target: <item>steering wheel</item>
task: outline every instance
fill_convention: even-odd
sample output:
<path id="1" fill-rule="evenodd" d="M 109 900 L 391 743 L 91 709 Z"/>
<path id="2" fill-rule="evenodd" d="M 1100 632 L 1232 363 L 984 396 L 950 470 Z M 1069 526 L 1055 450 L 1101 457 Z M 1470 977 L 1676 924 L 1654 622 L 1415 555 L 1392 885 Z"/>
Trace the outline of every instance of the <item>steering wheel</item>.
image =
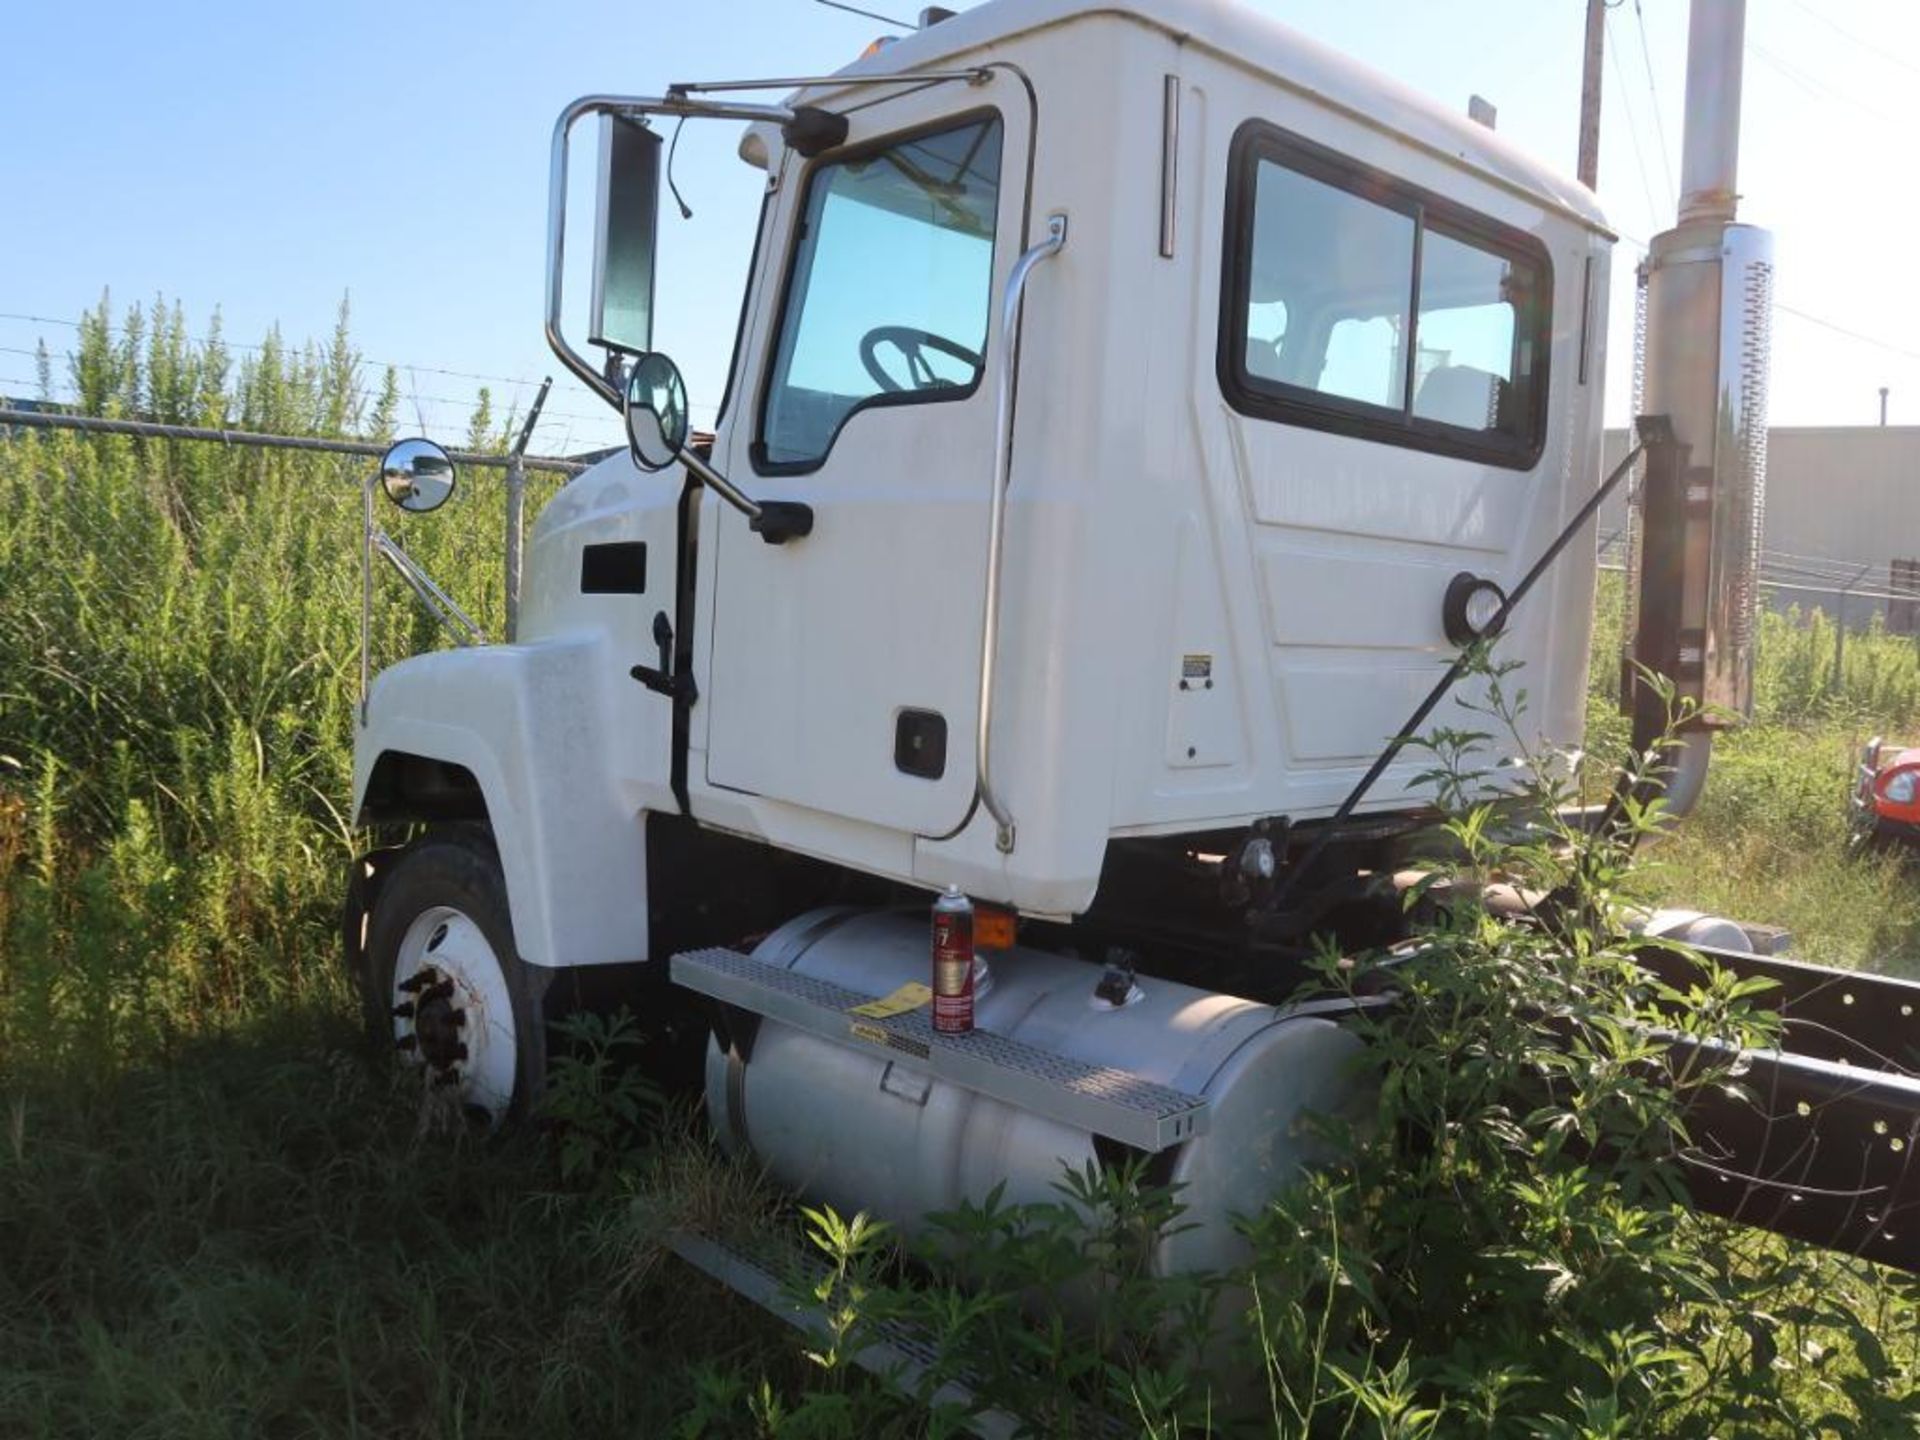
<path id="1" fill-rule="evenodd" d="M 983 364 L 983 356 L 941 336 L 909 326 L 885 325 L 868 330 L 859 343 L 860 359 L 869 374 L 885 392 L 898 393 L 909 388 L 895 379 L 880 365 L 877 350 L 881 344 L 891 345 L 905 357 L 909 377 L 915 390 L 950 387 L 960 383 L 938 377 L 925 360 L 924 350 L 933 350 L 962 362 L 977 371 Z"/>

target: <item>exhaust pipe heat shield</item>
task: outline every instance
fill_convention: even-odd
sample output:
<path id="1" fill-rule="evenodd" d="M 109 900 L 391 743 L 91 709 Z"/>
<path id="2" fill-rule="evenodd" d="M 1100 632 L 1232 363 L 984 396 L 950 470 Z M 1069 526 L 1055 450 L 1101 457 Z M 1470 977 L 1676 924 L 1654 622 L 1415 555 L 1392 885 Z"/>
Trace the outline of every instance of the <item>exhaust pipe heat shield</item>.
<path id="1" fill-rule="evenodd" d="M 1707 220 L 1682 225 L 1657 237 L 1640 272 L 1643 324 L 1636 342 L 1636 414 L 1664 415 L 1672 422 L 1673 444 L 1654 448 L 1630 497 L 1627 595 L 1622 696 L 1639 733 L 1665 716 L 1636 673 L 1637 665 L 1673 680 L 1679 699 L 1693 701 L 1702 711 L 1689 727 L 1711 730 L 1751 716 L 1759 563 L 1763 532 L 1773 276 L 1773 236 L 1758 227 Z"/>

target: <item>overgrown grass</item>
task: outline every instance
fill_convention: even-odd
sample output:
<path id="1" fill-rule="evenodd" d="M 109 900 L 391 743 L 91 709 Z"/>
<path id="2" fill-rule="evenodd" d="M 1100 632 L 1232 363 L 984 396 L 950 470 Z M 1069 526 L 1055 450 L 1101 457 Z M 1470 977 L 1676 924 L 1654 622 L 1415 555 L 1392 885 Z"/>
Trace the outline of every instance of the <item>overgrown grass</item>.
<path id="1" fill-rule="evenodd" d="M 348 823 L 359 618 L 359 484 L 366 461 L 28 431 L 0 444 L 0 937 L 0 1052 L 12 1067 L 47 1062 L 66 1076 L 110 1079 L 130 1060 L 182 1037 L 288 1006 L 338 1001 L 333 924 L 342 868 L 355 840 Z M 386 401 L 367 415 L 344 331 L 328 348 L 289 353 L 275 338 L 237 370 L 180 338 L 178 324 L 124 323 L 129 339 L 111 340 L 102 304 L 73 363 L 76 382 L 102 409 L 301 433 L 383 435 L 393 420 Z M 496 634 L 503 607 L 503 496 L 494 474 L 470 472 L 444 517 L 399 526 L 405 542 Z M 431 621 L 382 576 L 372 638 L 377 662 L 437 643 Z"/>
<path id="2" fill-rule="evenodd" d="M 681 1371 L 688 1356 L 756 1358 L 774 1337 L 748 1313 L 728 1313 L 683 1285 L 638 1284 L 621 1264 L 645 1238 L 619 1234 L 629 1212 L 618 1200 L 587 1208 L 578 1196 L 542 1194 L 554 1181 L 539 1137 L 476 1144 L 456 1133 L 421 1133 L 419 1092 L 370 1067 L 336 1015 L 301 1013 L 183 1045 L 162 1065 L 138 1065 L 77 1095 L 38 1085 L 9 1086 L 0 1188 L 0 1434 L 45 1436 L 496 1435 L 663 1434 L 694 1396 Z"/>
<path id="3" fill-rule="evenodd" d="M 115 440 L 0 436 L 0 1434 L 250 1435 L 909 1434 L 929 1423 L 836 1364 L 806 1360 L 781 1330 L 660 1258 L 658 1232 L 690 1206 L 706 1219 L 764 1214 L 764 1201 L 680 1127 L 677 1142 L 639 1151 L 603 1114 L 619 1084 L 603 1069 L 574 1075 L 567 1149 L 539 1137 L 482 1142 L 432 1130 L 418 1092 L 364 1060 L 335 951 L 356 681 L 358 462 Z M 1762 635 L 1759 724 L 1722 742 L 1703 811 L 1630 881 L 1645 895 L 1790 927 L 1809 958 L 1920 970 L 1920 886 L 1896 861 L 1844 859 L 1842 810 L 1853 745 L 1871 729 L 1916 735 L 1920 672 L 1911 640 L 1855 636 L 1837 678 L 1822 617 L 1769 617 Z M 303 433 L 386 434 L 393 397 L 364 395 L 345 328 L 323 347 L 268 346 L 244 364 L 188 342 L 178 312 L 159 305 L 116 335 L 104 305 L 85 327 L 74 376 L 94 409 Z M 1871 1273 L 1750 1238 L 1748 1309 L 1782 1306 L 1803 1390 L 1863 1434 L 1855 1350 L 1832 1378 L 1806 1347 L 1834 1349 L 1835 1311 L 1867 1311 L 1904 1341 L 1913 1316 Z M 1352 1435 L 1416 1434 L 1440 1382 L 1415 1352 L 1367 1354 L 1365 1334 L 1406 1322 L 1383 1311 L 1349 1334 L 1315 1424 L 1353 1414 Z M 1020 1249 L 1048 1231 L 963 1214 L 958 1233 L 1001 1262 L 1004 1287 L 934 1286 L 919 1318 L 991 1369 L 1021 1276 L 1074 1257 Z M 501 605 L 497 485 L 472 474 L 449 512 L 402 527 L 407 545 L 495 630 Z M 1154 1342 L 1160 1298 L 1130 1318 L 1124 1408 L 1145 1432 L 1193 1433 L 1195 1391 Z M 1292 1312 L 1284 1282 L 1262 1329 L 1295 1386 L 1325 1311 Z M 429 624 L 395 587 L 383 586 L 375 625 L 377 658 L 435 643 Z M 1110 1273 L 1158 1200 L 1108 1196 L 1118 1231 L 1070 1242 Z M 864 1306 L 892 1289 L 884 1246 L 861 1241 L 830 1297 Z M 1304 1199 L 1290 1217 L 1305 1273 L 1355 1282 L 1323 1246 L 1340 1235 Z M 1602 587 L 1594 732 L 1608 734 L 1618 595 Z M 1056 1332 L 1042 1352 L 1084 1399 L 1115 1378 Z M 1501 1192 L 1510 1214 L 1591 1213 L 1563 1195 Z M 1629 1346 L 1594 1360 L 1586 1379 L 1664 1364 Z M 1363 1188 L 1315 1202 L 1385 1223 Z M 1485 1183 L 1471 1167 L 1435 1173 L 1445 1186 Z M 1765 1363 L 1741 1329 L 1724 1355 Z M 1778 1418 L 1719 1433 L 1791 1433 Z M 1646 1324 L 1705 1323 L 1682 1306 Z M 1699 1394 L 1673 1415 L 1709 1414 Z M 467 443 L 498 441 L 488 422 Z"/>
<path id="4" fill-rule="evenodd" d="M 1842 673 L 1835 673 L 1834 627 L 1823 613 L 1794 611 L 1761 615 L 1754 724 L 1718 736 L 1708 783 L 1699 811 L 1669 837 L 1647 848 L 1633 884 L 1649 899 L 1787 928 L 1794 954 L 1821 963 L 1920 977 L 1920 874 L 1900 855 L 1850 856 L 1846 846 L 1846 804 L 1861 747 L 1870 736 L 1920 737 L 1920 640 L 1886 633 L 1880 624 L 1848 636 Z M 1588 727 L 1590 736 L 1619 744 L 1626 732 L 1618 714 L 1620 578 L 1604 574 L 1599 592 Z"/>

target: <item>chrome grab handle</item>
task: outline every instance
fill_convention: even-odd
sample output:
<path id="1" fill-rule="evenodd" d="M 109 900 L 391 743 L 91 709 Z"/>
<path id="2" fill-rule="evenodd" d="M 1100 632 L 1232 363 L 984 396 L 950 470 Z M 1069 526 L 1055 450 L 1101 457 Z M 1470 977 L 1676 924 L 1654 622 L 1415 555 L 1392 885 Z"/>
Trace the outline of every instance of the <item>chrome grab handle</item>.
<path id="1" fill-rule="evenodd" d="M 1015 842 L 1015 823 L 1010 811 L 993 789 L 990 771 L 990 730 L 999 621 L 1005 503 L 1010 477 L 1014 387 L 1014 358 L 1018 342 L 1024 288 L 1034 267 L 1062 250 L 1067 237 L 1067 216 L 1058 212 L 1047 219 L 1047 237 L 1023 253 L 1014 264 L 1008 279 L 1001 309 L 1001 362 L 998 376 L 995 461 L 990 502 L 986 592 L 984 609 L 976 740 L 976 797 L 996 822 L 996 846 L 1003 854 L 1012 852 Z"/>

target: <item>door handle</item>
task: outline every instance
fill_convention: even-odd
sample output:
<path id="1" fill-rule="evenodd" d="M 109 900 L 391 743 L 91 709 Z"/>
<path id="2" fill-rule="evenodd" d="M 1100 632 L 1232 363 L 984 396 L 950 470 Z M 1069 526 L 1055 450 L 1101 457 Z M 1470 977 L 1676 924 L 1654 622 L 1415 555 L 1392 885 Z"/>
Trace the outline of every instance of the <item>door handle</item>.
<path id="1" fill-rule="evenodd" d="M 658 648 L 658 668 L 636 665 L 630 668 L 630 676 L 652 692 L 670 697 L 676 704 L 691 706 L 698 698 L 697 687 L 690 672 L 672 670 L 672 655 L 673 629 L 665 611 L 659 611 L 654 618 L 652 629 L 653 638 Z"/>

